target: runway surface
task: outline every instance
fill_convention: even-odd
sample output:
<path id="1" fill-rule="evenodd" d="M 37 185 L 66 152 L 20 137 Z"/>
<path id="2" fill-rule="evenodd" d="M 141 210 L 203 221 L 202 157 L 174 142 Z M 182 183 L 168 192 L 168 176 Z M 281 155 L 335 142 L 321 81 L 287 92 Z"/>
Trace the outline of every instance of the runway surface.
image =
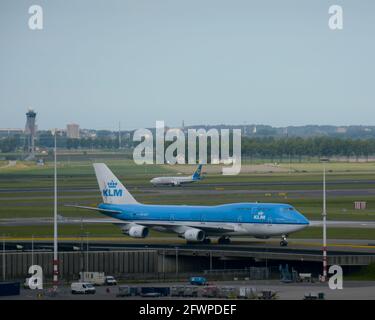
<path id="1" fill-rule="evenodd" d="M 194 185 L 187 185 L 176 187 L 162 186 L 152 187 L 150 183 L 133 185 L 134 184 L 126 184 L 126 187 L 130 189 L 147 189 L 154 190 L 156 189 L 163 190 L 205 188 L 226 187 L 243 187 L 276 186 L 276 189 L 281 186 L 315 186 L 319 188 L 321 187 L 322 183 L 321 181 L 273 181 L 269 182 L 265 181 L 260 182 L 252 181 L 237 182 L 204 183 L 198 183 Z M 358 186 L 363 184 L 366 185 L 375 185 L 375 180 L 371 179 L 367 180 L 361 179 L 341 179 L 337 180 L 331 179 L 327 182 L 327 186 L 334 185 L 344 185 L 342 186 L 353 185 Z M 0 188 L 0 193 L 27 192 L 50 192 L 52 187 L 21 188 Z M 79 192 L 86 191 L 90 192 L 97 191 L 97 188 L 89 187 L 60 187 L 59 191 L 66 191 Z"/>
<path id="2" fill-rule="evenodd" d="M 289 198 L 306 196 L 311 197 L 322 197 L 322 190 L 283 190 L 279 189 L 267 190 L 238 190 L 194 189 L 170 188 L 172 189 L 145 189 L 139 194 L 151 196 L 170 195 L 216 195 L 220 196 L 231 195 L 244 194 L 264 196 L 267 195 L 274 195 L 282 197 L 288 196 Z M 327 190 L 327 196 L 335 197 L 344 196 L 357 196 L 361 197 L 375 196 L 375 189 L 337 189 L 335 190 Z M 52 190 L 49 190 L 50 195 L 39 195 L 7 196 L 5 191 L 0 197 L 0 201 L 31 200 L 53 200 Z M 100 197 L 99 191 L 96 189 L 91 191 L 95 194 L 68 194 L 59 195 L 59 199 L 99 199 Z M 70 193 L 74 193 L 74 191 L 69 190 Z M 18 205 L 13 203 L 12 203 L 12 205 Z"/>
<path id="3" fill-rule="evenodd" d="M 25 226 L 44 225 L 53 224 L 53 218 L 15 218 L 13 219 L 0 219 L 0 226 Z M 356 228 L 375 229 L 375 221 L 351 221 L 327 220 L 327 227 L 334 228 Z M 92 219 L 88 218 L 81 219 L 71 218 L 59 216 L 58 220 L 59 224 L 82 224 L 80 223 L 89 224 L 108 224 L 112 222 L 115 223 L 119 221 L 117 219 L 107 218 L 96 218 Z M 322 221 L 314 220 L 310 220 L 310 227 L 318 227 L 322 226 Z M 123 222 L 126 223 L 126 221 Z"/>

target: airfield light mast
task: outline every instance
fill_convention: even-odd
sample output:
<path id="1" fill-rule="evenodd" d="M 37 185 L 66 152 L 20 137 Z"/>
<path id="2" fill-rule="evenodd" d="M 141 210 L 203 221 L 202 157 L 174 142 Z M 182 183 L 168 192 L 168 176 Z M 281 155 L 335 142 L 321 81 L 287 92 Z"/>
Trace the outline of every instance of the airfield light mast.
<path id="1" fill-rule="evenodd" d="M 323 275 L 322 280 L 323 282 L 327 281 L 327 232 L 326 219 L 327 215 L 326 196 L 326 164 L 329 160 L 325 158 L 320 160 L 323 162 L 323 210 L 322 214 L 323 222 Z"/>
<path id="2" fill-rule="evenodd" d="M 3 279 L 4 282 L 6 278 L 6 273 L 5 266 L 6 268 L 5 257 L 6 252 L 5 247 L 5 234 L 3 234 L 3 246 L 2 263 Z"/>
<path id="3" fill-rule="evenodd" d="M 89 272 L 89 266 L 88 268 L 89 264 L 89 232 L 86 232 L 86 271 Z"/>
<path id="4" fill-rule="evenodd" d="M 32 241 L 31 246 L 32 254 L 31 261 L 32 259 L 31 265 L 34 265 L 34 235 L 32 235 Z"/>
<path id="5" fill-rule="evenodd" d="M 57 142 L 57 129 L 55 129 L 54 136 L 54 246 L 53 267 L 53 287 L 54 291 L 57 291 L 58 281 L 58 251 L 57 236 L 58 238 L 57 229 Z"/>
<path id="6" fill-rule="evenodd" d="M 121 122 L 119 122 L 119 130 L 118 135 L 119 147 L 119 151 L 121 148 Z"/>

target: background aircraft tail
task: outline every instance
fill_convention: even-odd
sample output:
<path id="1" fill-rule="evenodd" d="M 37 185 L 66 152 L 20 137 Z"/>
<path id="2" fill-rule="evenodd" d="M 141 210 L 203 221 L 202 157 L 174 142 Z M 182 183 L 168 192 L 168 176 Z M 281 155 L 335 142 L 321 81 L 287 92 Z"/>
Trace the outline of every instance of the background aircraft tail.
<path id="1" fill-rule="evenodd" d="M 138 203 L 123 185 L 111 171 L 106 164 L 102 163 L 93 164 L 99 187 L 103 198 L 103 202 L 107 204 L 136 204 Z"/>
<path id="2" fill-rule="evenodd" d="M 197 180 L 201 179 L 201 176 L 202 164 L 199 164 L 196 170 L 192 176 L 193 180 Z"/>

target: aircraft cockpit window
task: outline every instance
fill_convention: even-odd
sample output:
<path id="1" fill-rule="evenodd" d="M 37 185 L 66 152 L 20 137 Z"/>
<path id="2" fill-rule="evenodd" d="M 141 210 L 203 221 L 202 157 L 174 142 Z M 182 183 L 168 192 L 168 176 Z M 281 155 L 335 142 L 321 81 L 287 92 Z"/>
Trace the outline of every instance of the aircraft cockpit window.
<path id="1" fill-rule="evenodd" d="M 281 208 L 281 211 L 284 216 L 294 217 L 293 216 L 293 212 L 294 214 L 295 210 L 293 207 L 284 207 L 286 208 Z"/>

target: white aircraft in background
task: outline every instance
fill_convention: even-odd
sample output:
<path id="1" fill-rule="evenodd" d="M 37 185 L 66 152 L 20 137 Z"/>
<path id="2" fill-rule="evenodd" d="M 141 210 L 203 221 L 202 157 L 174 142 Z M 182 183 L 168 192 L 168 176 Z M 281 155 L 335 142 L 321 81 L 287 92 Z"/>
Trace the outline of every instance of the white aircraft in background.
<path id="1" fill-rule="evenodd" d="M 177 177 L 179 176 L 169 177 L 156 177 L 150 180 L 151 183 L 155 186 L 162 185 L 179 186 L 183 184 L 192 183 L 198 181 L 202 179 L 201 176 L 202 164 L 199 164 L 195 172 L 190 176 L 183 176 Z"/>

